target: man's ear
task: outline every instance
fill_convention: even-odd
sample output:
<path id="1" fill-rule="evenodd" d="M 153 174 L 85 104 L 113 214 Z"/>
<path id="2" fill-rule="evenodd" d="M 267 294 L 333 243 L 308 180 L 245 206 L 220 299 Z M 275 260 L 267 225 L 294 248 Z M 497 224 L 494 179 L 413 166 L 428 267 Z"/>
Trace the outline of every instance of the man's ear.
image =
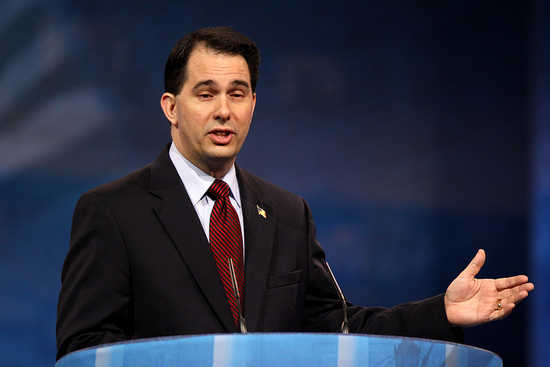
<path id="1" fill-rule="evenodd" d="M 164 92 L 161 97 L 160 104 L 165 116 L 169 121 L 172 126 L 177 127 L 177 123 L 178 123 L 177 119 L 176 108 L 176 97 L 173 93 Z"/>
<path id="2" fill-rule="evenodd" d="M 253 114 L 255 109 L 256 101 L 256 92 L 254 92 L 252 96 L 252 100 L 253 104 L 252 105 L 252 116 Z"/>

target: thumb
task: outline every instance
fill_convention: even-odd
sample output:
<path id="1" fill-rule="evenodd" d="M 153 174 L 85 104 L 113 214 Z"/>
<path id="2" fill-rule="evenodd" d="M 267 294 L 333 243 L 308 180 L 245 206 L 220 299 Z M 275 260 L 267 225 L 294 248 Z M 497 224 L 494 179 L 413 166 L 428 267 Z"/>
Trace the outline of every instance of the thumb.
<path id="1" fill-rule="evenodd" d="M 483 266 L 485 262 L 486 256 L 485 252 L 483 249 L 479 249 L 475 256 L 467 266 L 461 273 L 458 277 L 469 277 L 474 278 L 479 272 Z"/>

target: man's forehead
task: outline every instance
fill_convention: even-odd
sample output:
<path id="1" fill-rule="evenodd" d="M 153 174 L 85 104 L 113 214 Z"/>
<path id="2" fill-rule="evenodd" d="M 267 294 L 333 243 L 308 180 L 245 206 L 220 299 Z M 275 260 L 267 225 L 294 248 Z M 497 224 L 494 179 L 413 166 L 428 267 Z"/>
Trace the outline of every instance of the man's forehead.
<path id="1" fill-rule="evenodd" d="M 198 45 L 191 53 L 187 66 L 187 73 L 190 78 L 208 79 L 215 80 L 215 77 L 229 79 L 241 80 L 244 78 L 249 84 L 250 80 L 250 75 L 247 63 L 243 56 L 224 53 L 214 50 L 203 45 Z"/>

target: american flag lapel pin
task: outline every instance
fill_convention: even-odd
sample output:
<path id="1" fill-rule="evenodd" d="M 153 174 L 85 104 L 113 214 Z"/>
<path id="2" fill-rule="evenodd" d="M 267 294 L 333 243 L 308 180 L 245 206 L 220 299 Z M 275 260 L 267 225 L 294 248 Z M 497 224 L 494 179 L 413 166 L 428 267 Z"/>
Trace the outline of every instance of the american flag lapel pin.
<path id="1" fill-rule="evenodd" d="M 267 219 L 267 214 L 265 210 L 266 209 L 264 209 L 257 204 L 256 206 L 257 210 L 259 216 L 264 217 L 262 218 Z"/>

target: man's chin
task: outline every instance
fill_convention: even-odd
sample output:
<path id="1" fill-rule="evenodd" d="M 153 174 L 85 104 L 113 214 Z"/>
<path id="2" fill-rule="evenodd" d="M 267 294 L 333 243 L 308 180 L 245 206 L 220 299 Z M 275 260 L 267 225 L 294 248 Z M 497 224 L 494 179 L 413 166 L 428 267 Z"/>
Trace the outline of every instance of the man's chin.
<path id="1" fill-rule="evenodd" d="M 214 146 L 206 152 L 209 160 L 214 161 L 220 162 L 229 161 L 234 161 L 237 155 L 238 151 L 236 151 L 234 147 L 230 146 Z"/>
<path id="2" fill-rule="evenodd" d="M 232 151 L 220 151 L 218 150 L 214 152 L 209 152 L 212 153 L 208 155 L 208 160 L 210 164 L 210 165 L 218 167 L 229 166 L 233 164 L 236 158 L 236 154 Z"/>

